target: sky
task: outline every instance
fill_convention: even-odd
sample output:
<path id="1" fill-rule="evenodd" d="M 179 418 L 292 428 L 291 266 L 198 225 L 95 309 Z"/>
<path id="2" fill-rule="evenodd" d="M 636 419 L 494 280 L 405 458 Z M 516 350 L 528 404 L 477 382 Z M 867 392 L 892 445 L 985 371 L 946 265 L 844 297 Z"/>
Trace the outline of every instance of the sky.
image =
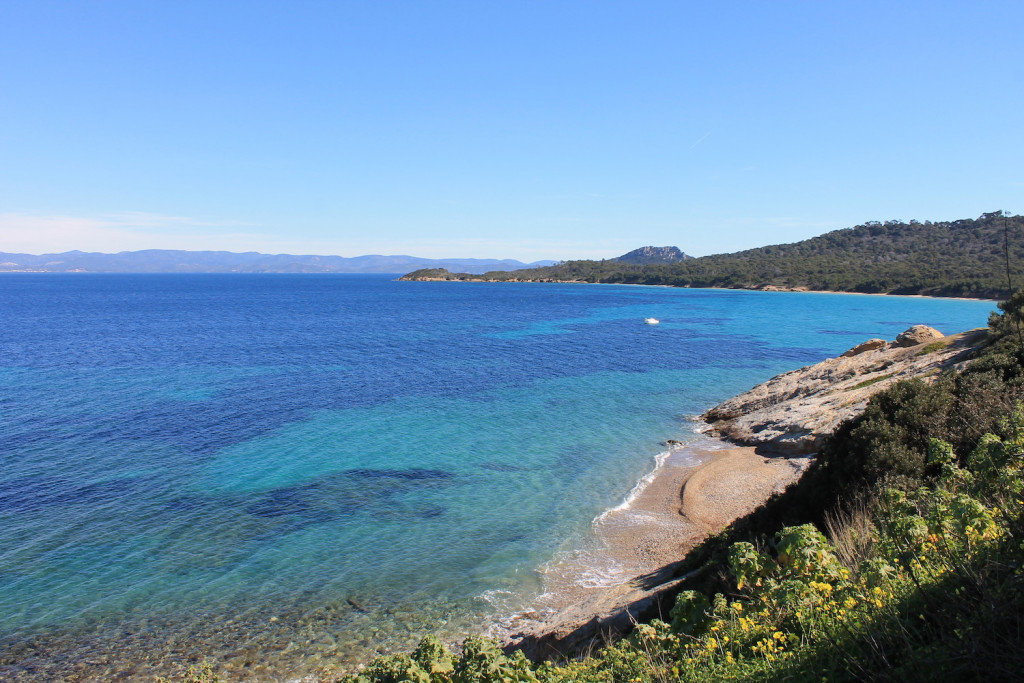
<path id="1" fill-rule="evenodd" d="M 750 2 L 498 0 L 435 1 L 387 0 L 165 2 L 0 0 L 0 252 L 50 253 L 73 250 L 112 252 L 151 248 L 316 254 L 539 259 L 610 258 L 643 245 L 674 246 L 697 256 L 798 240 L 874 220 L 955 220 L 997 210 L 1024 213 L 1024 2 L 972 2 Z"/>

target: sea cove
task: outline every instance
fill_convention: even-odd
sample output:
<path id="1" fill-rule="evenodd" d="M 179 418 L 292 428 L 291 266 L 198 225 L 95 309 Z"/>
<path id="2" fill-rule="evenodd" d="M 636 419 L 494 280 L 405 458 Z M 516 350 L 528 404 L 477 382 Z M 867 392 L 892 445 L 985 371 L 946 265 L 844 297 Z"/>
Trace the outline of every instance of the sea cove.
<path id="1" fill-rule="evenodd" d="M 16 275 L 0 277 L 0 305 L 6 313 L 0 333 L 0 426 L 0 663 L 15 680 L 49 680 L 60 676 L 145 678 L 207 654 L 247 677 L 296 676 L 323 668 L 344 668 L 380 650 L 407 649 L 427 630 L 460 637 L 528 607 L 545 588 L 543 571 L 588 545 L 592 520 L 623 501 L 638 480 L 651 470 L 667 439 L 695 440 L 693 415 L 775 374 L 833 356 L 870 337 L 891 338 L 916 322 L 950 333 L 985 325 L 991 302 L 820 294 L 575 285 L 404 283 L 387 276 L 285 275 Z M 615 571 L 595 566 L 589 580 Z"/>

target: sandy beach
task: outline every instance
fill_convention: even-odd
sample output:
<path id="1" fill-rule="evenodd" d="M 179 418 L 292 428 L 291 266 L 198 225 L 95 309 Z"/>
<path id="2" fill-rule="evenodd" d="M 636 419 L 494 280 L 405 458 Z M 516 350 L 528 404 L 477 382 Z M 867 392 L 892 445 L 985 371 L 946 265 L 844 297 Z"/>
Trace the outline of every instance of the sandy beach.
<path id="1" fill-rule="evenodd" d="M 672 452 L 655 472 L 651 480 L 628 504 L 609 511 L 595 522 L 595 531 L 602 542 L 604 550 L 630 569 L 633 576 L 647 574 L 678 560 L 691 548 L 708 534 L 718 531 L 735 519 L 754 509 L 774 492 L 782 489 L 803 470 L 806 459 L 767 458 L 757 454 L 754 448 L 736 446 L 717 439 L 703 439 L 696 443 Z"/>
<path id="2" fill-rule="evenodd" d="M 503 623 L 496 634 L 516 643 L 524 638 L 571 639 L 585 624 L 628 619 L 625 608 L 642 602 L 671 579 L 672 569 L 699 541 L 749 512 L 800 476 L 809 462 L 808 458 L 764 457 L 750 447 L 739 447 L 720 439 L 704 438 L 665 454 L 655 471 L 638 484 L 625 503 L 604 513 L 594 522 L 592 546 L 548 567 L 544 577 L 546 591 L 538 601 L 537 608 Z"/>

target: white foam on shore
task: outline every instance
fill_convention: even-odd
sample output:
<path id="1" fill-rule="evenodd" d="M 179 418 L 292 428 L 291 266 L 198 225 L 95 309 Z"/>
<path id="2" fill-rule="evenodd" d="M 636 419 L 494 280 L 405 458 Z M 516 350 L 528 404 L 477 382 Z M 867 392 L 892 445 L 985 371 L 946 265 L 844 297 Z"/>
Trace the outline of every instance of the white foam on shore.
<path id="1" fill-rule="evenodd" d="M 626 496 L 622 502 L 615 506 L 605 510 L 592 521 L 592 525 L 599 525 L 611 514 L 629 509 L 635 501 L 650 484 L 654 481 L 658 474 L 674 451 L 670 450 L 659 453 L 655 456 L 655 467 L 638 481 Z"/>
<path id="2" fill-rule="evenodd" d="M 496 616 L 491 622 L 491 628 L 504 629 L 508 628 L 510 624 L 538 616 L 536 609 L 523 593 L 518 591 L 505 589 L 489 589 L 477 597 L 483 600 Z"/>
<path id="3" fill-rule="evenodd" d="M 675 466 L 683 467 L 696 466 L 700 461 L 692 454 L 695 449 L 706 451 L 725 449 L 731 446 L 716 439 L 697 438 L 693 440 L 659 453 L 655 457 L 655 467 L 637 482 L 621 503 L 602 512 L 593 520 L 592 525 L 597 526 L 606 521 L 610 516 L 630 509 L 634 503 L 649 485 L 656 479 L 659 474 L 672 459 L 682 461 L 671 463 Z"/>
<path id="4" fill-rule="evenodd" d="M 583 566 L 584 568 L 576 573 L 574 583 L 578 586 L 585 588 L 605 588 L 618 585 L 631 578 L 623 565 L 610 556 L 602 557 L 606 561 L 602 562 L 591 555 Z"/>
<path id="5" fill-rule="evenodd" d="M 614 580 L 621 572 L 621 565 L 611 556 L 604 553 L 595 536 L 592 535 L 582 541 L 580 547 L 558 553 L 550 560 L 537 568 L 537 572 L 543 577 L 572 577 L 571 584 L 588 587 L 600 587 L 615 585 Z M 545 592 L 540 597 L 549 595 Z"/>

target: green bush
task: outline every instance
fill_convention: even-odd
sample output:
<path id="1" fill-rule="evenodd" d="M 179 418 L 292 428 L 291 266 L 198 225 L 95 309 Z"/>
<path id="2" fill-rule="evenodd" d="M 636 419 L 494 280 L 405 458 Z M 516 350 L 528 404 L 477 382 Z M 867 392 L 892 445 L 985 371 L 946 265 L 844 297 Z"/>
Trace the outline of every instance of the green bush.
<path id="1" fill-rule="evenodd" d="M 925 472 L 929 439 L 936 434 L 946 434 L 945 423 L 954 398 L 947 381 L 929 385 L 918 378 L 899 382 L 872 397 L 864 413 L 859 417 L 843 424 L 825 443 L 820 458 L 820 464 L 835 491 L 876 484 L 884 479 L 900 480 L 912 485 L 920 481 Z"/>

